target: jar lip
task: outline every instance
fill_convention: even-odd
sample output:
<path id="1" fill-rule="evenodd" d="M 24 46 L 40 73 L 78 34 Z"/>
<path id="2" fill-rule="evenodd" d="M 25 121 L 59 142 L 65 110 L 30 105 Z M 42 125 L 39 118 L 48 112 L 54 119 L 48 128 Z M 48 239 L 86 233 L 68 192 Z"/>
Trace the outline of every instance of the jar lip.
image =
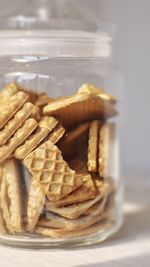
<path id="1" fill-rule="evenodd" d="M 95 32 L 97 33 L 80 31 L 60 30 L 4 30 L 0 30 L 0 55 L 46 55 L 57 57 L 102 57 L 106 58 L 110 56 L 111 51 L 111 47 L 112 37 L 106 32 Z"/>
<path id="2" fill-rule="evenodd" d="M 53 38 L 58 37 L 56 38 L 60 37 L 58 36 L 66 38 L 65 37 L 69 38 L 73 37 L 88 38 L 99 38 L 104 37 L 104 36 L 108 38 L 108 41 L 112 39 L 110 34 L 109 34 L 106 32 L 94 32 L 71 30 L 33 30 L 35 29 L 24 30 L 20 29 L 22 30 L 0 30 L 0 39 L 3 38 L 9 38 L 14 37 L 18 38 L 23 36 L 24 37 L 31 37 L 29 38 L 36 37 L 44 37 Z"/>

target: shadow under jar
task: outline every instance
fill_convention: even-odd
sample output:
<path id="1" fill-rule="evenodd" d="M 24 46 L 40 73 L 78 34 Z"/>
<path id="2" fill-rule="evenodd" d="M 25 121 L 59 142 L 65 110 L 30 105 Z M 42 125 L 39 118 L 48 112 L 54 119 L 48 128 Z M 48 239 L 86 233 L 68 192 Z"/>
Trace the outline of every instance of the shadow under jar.
<path id="1" fill-rule="evenodd" d="M 122 222 L 122 185 L 120 177 L 119 148 L 120 100 L 120 74 L 113 65 L 111 44 L 112 36 L 105 32 L 94 33 L 85 31 L 45 30 L 22 31 L 16 30 L 1 32 L 0 37 L 0 162 L 0 242 L 11 246 L 37 248 L 90 245 L 104 240 L 118 230 Z"/>

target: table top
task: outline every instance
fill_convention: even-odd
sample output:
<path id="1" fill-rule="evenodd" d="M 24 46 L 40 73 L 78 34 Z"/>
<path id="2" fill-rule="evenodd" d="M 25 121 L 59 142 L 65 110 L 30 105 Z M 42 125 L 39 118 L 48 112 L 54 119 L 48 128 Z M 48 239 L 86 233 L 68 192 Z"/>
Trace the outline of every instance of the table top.
<path id="1" fill-rule="evenodd" d="M 144 177 L 139 178 L 130 176 L 132 177 L 126 179 L 125 202 L 124 208 L 125 212 L 125 220 L 123 225 L 119 232 L 113 237 L 101 244 L 95 246 L 77 249 L 60 249 L 38 250 L 25 250 L 3 247 L 5 246 L 0 246 L 0 267 L 45 267 L 49 266 L 56 267 L 97 267 L 101 266 L 106 267 L 114 267 L 123 266 L 127 267 L 134 266 L 150 267 L 150 177 Z"/>

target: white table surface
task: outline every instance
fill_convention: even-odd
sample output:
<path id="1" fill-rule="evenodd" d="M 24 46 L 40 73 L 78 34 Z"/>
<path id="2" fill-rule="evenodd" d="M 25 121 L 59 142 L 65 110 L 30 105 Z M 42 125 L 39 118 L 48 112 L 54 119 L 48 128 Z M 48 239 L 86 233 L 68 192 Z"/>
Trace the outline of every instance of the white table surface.
<path id="1" fill-rule="evenodd" d="M 99 245 L 93 247 L 78 249 L 62 250 L 58 249 L 44 250 L 25 250 L 13 249 L 2 246 L 0 246 L 0 267 L 60 267 L 97 267 L 101 266 L 106 267 L 127 267 L 131 266 L 140 267 L 150 267 L 150 177 L 141 177 L 140 179 L 132 177 L 127 179 L 125 203 L 124 210 L 125 208 L 125 220 L 122 229 L 112 238 Z"/>

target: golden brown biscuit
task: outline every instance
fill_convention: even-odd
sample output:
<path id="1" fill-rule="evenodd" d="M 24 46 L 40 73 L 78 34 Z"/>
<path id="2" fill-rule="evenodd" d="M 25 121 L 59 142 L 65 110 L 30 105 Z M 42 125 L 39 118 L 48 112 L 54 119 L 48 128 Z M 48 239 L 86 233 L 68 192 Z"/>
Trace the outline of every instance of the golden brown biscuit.
<path id="1" fill-rule="evenodd" d="M 78 93 L 82 94 L 87 93 L 87 94 L 92 93 L 96 95 L 97 95 L 104 100 L 110 101 L 111 102 L 115 104 L 116 102 L 116 98 L 112 95 L 111 94 L 106 92 L 104 89 L 98 88 L 93 85 L 89 84 L 83 84 L 80 88 L 78 92 Z"/>
<path id="2" fill-rule="evenodd" d="M 8 191 L 6 179 L 4 170 L 3 169 L 3 174 L 1 178 L 0 187 L 0 204 L 2 216 L 3 220 L 5 223 L 6 228 L 9 233 L 13 234 L 15 233 L 12 225 L 11 218 L 9 210 L 9 204 L 8 195 Z"/>
<path id="3" fill-rule="evenodd" d="M 74 191 L 63 199 L 53 204 L 57 207 L 73 204 L 86 201 L 95 197 L 97 193 L 96 187 L 94 182 L 90 174 L 83 174 L 83 185 Z M 52 203 L 47 201 L 46 207 L 47 205 L 47 208 L 49 204 L 52 205 Z"/>
<path id="4" fill-rule="evenodd" d="M 1 188 L 0 191 L 0 235 L 6 234 L 6 229 L 3 217 L 1 206 Z M 2 183 L 3 177 L 3 168 L 1 164 L 0 167 L 0 188 Z"/>
<path id="5" fill-rule="evenodd" d="M 22 233 L 22 208 L 21 189 L 21 183 L 20 178 L 21 180 L 20 174 L 16 161 L 13 159 L 5 161 L 5 162 L 3 166 L 5 175 L 5 179 L 4 179 L 7 184 L 7 191 L 5 192 L 5 196 L 7 195 L 9 206 L 8 205 L 9 211 L 10 220 L 12 228 L 15 233 Z"/>
<path id="6" fill-rule="evenodd" d="M 45 190 L 46 190 L 44 186 L 41 186 L 41 185 L 37 179 L 33 178 L 28 198 L 27 207 L 27 221 L 26 230 L 29 232 L 33 232 L 35 227 L 37 223 L 43 208 L 45 201 L 45 194 L 46 196 Z"/>
<path id="7" fill-rule="evenodd" d="M 83 202 L 76 204 L 71 205 L 62 207 L 54 207 L 54 205 L 50 205 L 46 206 L 46 210 L 57 214 L 63 217 L 70 219 L 75 219 L 79 218 L 82 214 L 92 206 L 99 201 L 106 195 L 107 195 L 108 191 L 108 186 L 106 183 L 103 192 L 94 198 L 94 199 Z"/>
<path id="8" fill-rule="evenodd" d="M 6 230 L 4 222 L 2 212 L 0 207 L 0 235 L 6 234 Z"/>
<path id="9" fill-rule="evenodd" d="M 50 237 L 55 239 L 60 238 L 75 238 L 85 236 L 89 236 L 93 234 L 108 228 L 108 230 L 111 226 L 111 223 L 107 220 L 108 216 L 107 212 L 106 214 L 104 213 L 100 219 L 100 220 L 98 223 L 94 224 L 91 226 L 81 230 L 69 231 L 71 230 L 59 229 L 49 228 L 37 226 L 35 230 L 35 233 L 46 237 Z"/>
<path id="10" fill-rule="evenodd" d="M 65 130 L 60 124 L 57 126 L 56 127 L 52 132 L 53 133 L 50 133 L 48 140 L 52 142 L 53 144 L 57 144 L 59 140 L 63 137 L 65 133 Z"/>
<path id="11" fill-rule="evenodd" d="M 53 101 L 54 101 L 54 99 L 49 97 L 48 96 L 46 93 L 41 93 L 43 94 L 40 94 L 36 100 L 35 104 L 41 108 L 42 107 L 43 107 L 49 103 Z"/>
<path id="12" fill-rule="evenodd" d="M 0 108 L 0 114 L 1 112 L 0 121 L 0 129 L 4 127 L 5 125 L 24 104 L 28 99 L 28 95 L 22 92 L 19 92 L 9 98 L 8 100 L 2 102 Z"/>
<path id="13" fill-rule="evenodd" d="M 88 164 L 87 162 L 88 167 L 88 171 L 91 172 L 97 172 L 98 168 L 97 164 L 98 160 L 98 138 L 100 123 L 99 121 L 92 121 L 90 125 L 89 133 L 88 148 Z"/>
<path id="14" fill-rule="evenodd" d="M 0 92 L 0 101 L 3 101 L 8 99 L 12 96 L 16 94 L 20 89 L 18 85 L 15 83 L 10 83 L 6 85 Z"/>
<path id="15" fill-rule="evenodd" d="M 21 143 L 23 143 L 28 137 L 35 129 L 37 126 L 37 122 L 33 119 L 27 119 L 24 124 L 20 127 L 12 138 L 4 145 L 0 147 L 0 163 L 1 163 L 5 160 L 9 158 L 11 155 Z"/>
<path id="16" fill-rule="evenodd" d="M 48 197 L 50 201 L 55 202 L 59 200 L 64 198 L 64 197 L 72 192 L 82 185 L 83 183 L 82 175 L 77 175 L 74 171 L 69 168 L 67 164 L 63 159 L 60 151 L 57 146 L 55 146 L 52 142 L 48 140 L 38 147 L 24 159 L 24 163 L 25 165 L 28 169 L 31 174 L 42 184 L 47 184 L 49 185 L 49 189 L 47 193 L 47 197 Z"/>
<path id="17" fill-rule="evenodd" d="M 8 140 L 17 130 L 24 122 L 32 113 L 32 112 L 34 105 L 28 102 L 26 103 L 25 103 L 21 110 L 18 111 L 15 115 L 5 126 L 1 131 L 0 129 L 0 146 L 4 145 Z"/>
<path id="18" fill-rule="evenodd" d="M 40 110 L 39 107 L 38 107 L 35 105 L 33 105 L 32 116 L 34 118 L 39 122 L 41 118 Z"/>
<path id="19" fill-rule="evenodd" d="M 65 229 L 72 230 L 81 230 L 90 226 L 96 223 L 102 219 L 103 217 L 103 213 L 107 199 L 107 194 L 103 199 L 101 203 L 96 210 L 87 216 L 81 216 L 80 218 L 71 220 L 69 219 L 64 218 L 57 215 L 55 215 L 52 213 L 47 213 L 46 219 L 42 219 L 38 222 L 38 226 L 50 227 L 55 228 Z"/>
<path id="20" fill-rule="evenodd" d="M 37 126 L 36 132 L 31 135 L 26 139 L 24 144 L 17 148 L 14 154 L 15 157 L 21 160 L 23 159 L 37 147 L 48 135 L 56 126 L 58 123 L 58 122 L 55 118 L 51 117 L 44 117 L 39 123 L 38 128 Z"/>
<path id="21" fill-rule="evenodd" d="M 104 93 L 103 95 L 100 90 L 99 93 L 93 89 L 93 87 L 86 85 L 86 88 L 89 90 L 84 91 L 80 89 L 78 93 L 75 95 L 69 97 L 59 98 L 45 106 L 43 110 L 44 114 L 56 117 L 65 128 L 69 129 L 80 123 L 92 120 L 102 119 L 102 120 L 116 115 L 117 114 L 114 103 L 108 98 L 104 97 Z"/>

